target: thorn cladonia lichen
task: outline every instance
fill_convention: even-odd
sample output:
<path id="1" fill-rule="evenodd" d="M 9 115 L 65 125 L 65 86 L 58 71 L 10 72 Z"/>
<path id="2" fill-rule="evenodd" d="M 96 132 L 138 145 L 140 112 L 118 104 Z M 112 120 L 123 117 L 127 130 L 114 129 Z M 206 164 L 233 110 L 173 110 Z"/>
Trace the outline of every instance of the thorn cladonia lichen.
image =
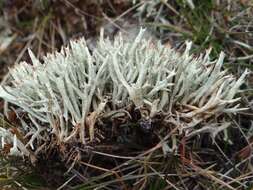
<path id="1" fill-rule="evenodd" d="M 220 54 L 218 60 L 209 60 L 210 49 L 203 54 L 196 56 L 190 54 L 191 43 L 187 41 L 185 51 L 180 53 L 157 42 L 147 40 L 143 38 L 145 30 L 141 29 L 134 41 L 128 43 L 120 34 L 112 41 L 105 38 L 102 31 L 96 47 L 91 53 L 84 38 L 75 41 L 71 41 L 69 46 L 44 57 L 40 62 L 29 49 L 29 54 L 33 64 L 22 62 L 10 70 L 8 81 L 0 86 L 0 97 L 9 103 L 16 112 L 21 124 L 18 128 L 24 135 L 25 141 L 21 141 L 7 128 L 0 127 L 1 142 L 13 144 L 10 153 L 15 155 L 20 154 L 28 155 L 32 151 L 36 151 L 40 145 L 49 140 L 49 136 L 53 134 L 59 144 L 76 141 L 85 144 L 96 140 L 96 121 L 101 115 L 123 109 L 130 104 L 134 104 L 136 108 L 147 108 L 151 117 L 158 113 L 164 114 L 169 125 L 180 126 L 178 131 L 189 136 L 205 131 L 209 131 L 213 135 L 229 126 L 229 122 L 209 124 L 203 121 L 209 120 L 216 115 L 227 113 L 235 113 L 242 109 L 239 105 L 239 99 L 236 95 L 248 72 L 246 70 L 238 79 L 221 68 L 224 60 L 224 53 Z M 20 111 L 25 114 L 25 118 L 18 115 Z"/>

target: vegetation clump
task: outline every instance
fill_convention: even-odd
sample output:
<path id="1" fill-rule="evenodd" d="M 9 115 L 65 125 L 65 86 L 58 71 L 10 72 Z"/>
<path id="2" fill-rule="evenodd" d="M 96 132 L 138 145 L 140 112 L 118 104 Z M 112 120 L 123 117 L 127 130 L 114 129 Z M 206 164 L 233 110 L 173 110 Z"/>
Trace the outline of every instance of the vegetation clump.
<path id="1" fill-rule="evenodd" d="M 34 140 L 39 142 L 51 133 L 55 135 L 59 143 L 65 143 L 75 139 L 85 144 L 94 140 L 96 136 L 95 124 L 100 116 L 114 112 L 119 112 L 132 103 L 137 109 L 147 108 L 148 112 L 146 118 L 151 118 L 160 113 L 174 119 L 180 118 L 181 130 L 189 134 L 196 133 L 195 127 L 203 121 L 215 115 L 230 112 L 234 113 L 239 110 L 237 102 L 241 98 L 234 98 L 248 71 L 246 71 L 237 81 L 232 75 L 220 70 L 225 56 L 223 52 L 217 61 L 210 61 L 209 56 L 211 50 L 198 57 L 189 54 L 191 43 L 187 42 L 186 50 L 182 55 L 158 42 L 153 42 L 141 39 L 145 30 L 141 30 L 134 42 L 126 42 L 120 35 L 112 42 L 101 35 L 97 48 L 91 54 L 84 39 L 71 42 L 69 47 L 65 48 L 58 52 L 45 56 L 43 64 L 29 51 L 33 65 L 23 62 L 17 65 L 10 71 L 10 83 L 2 86 L 0 96 L 8 102 L 14 104 L 29 117 L 30 123 L 26 123 L 21 117 L 22 125 L 21 131 L 27 132 L 30 140 L 25 146 L 34 149 Z M 8 138 L 7 132 L 3 133 L 3 138 Z M 84 132 L 89 130 L 89 136 Z"/>
<path id="2" fill-rule="evenodd" d="M 216 135 L 231 125 L 226 120 L 225 113 L 235 113 L 242 110 L 239 106 L 239 99 L 236 95 L 248 72 L 246 71 L 237 79 L 226 71 L 221 69 L 224 58 L 224 53 L 220 54 L 218 60 L 211 61 L 209 57 L 211 49 L 207 50 L 206 53 L 196 56 L 190 54 L 191 42 L 186 42 L 185 52 L 180 53 L 158 42 L 144 39 L 145 30 L 141 30 L 135 40 L 130 42 L 119 35 L 112 41 L 105 38 L 102 31 L 96 47 L 91 53 L 84 38 L 76 41 L 71 41 L 69 46 L 61 50 L 43 57 L 43 61 L 38 60 L 30 50 L 29 52 L 32 63 L 22 62 L 10 70 L 8 81 L 0 87 L 0 97 L 10 103 L 20 122 L 20 127 L 15 131 L 1 127 L 0 132 L 3 148 L 5 144 L 12 144 L 11 154 L 18 155 L 35 156 L 48 150 L 48 146 L 55 148 L 60 146 L 60 152 L 74 163 L 81 160 L 80 151 L 85 155 L 84 148 L 91 147 L 95 149 L 107 143 L 128 144 L 124 148 L 133 151 L 129 154 L 137 156 L 140 150 L 144 155 L 147 149 L 157 144 L 162 148 L 164 155 L 170 153 L 177 154 L 182 138 L 190 138 L 201 133 L 209 133 L 211 138 L 215 140 Z M 75 145 L 75 157 L 67 150 L 73 150 L 72 145 Z M 129 137 L 129 131 L 135 137 Z"/>

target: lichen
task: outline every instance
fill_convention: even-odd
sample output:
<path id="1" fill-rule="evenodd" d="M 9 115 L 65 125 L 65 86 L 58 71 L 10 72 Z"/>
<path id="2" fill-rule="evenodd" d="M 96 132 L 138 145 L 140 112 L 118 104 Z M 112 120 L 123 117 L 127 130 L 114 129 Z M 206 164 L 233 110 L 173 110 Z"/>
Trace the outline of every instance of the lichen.
<path id="1" fill-rule="evenodd" d="M 225 113 L 235 113 L 240 110 L 239 105 L 240 98 L 235 97 L 248 72 L 246 70 L 238 80 L 221 67 L 224 60 L 224 53 L 220 54 L 218 60 L 211 61 L 209 57 L 211 49 L 207 50 L 206 53 L 196 56 L 190 54 L 191 43 L 187 41 L 184 53 L 180 53 L 157 42 L 150 40 L 143 39 L 144 31 L 142 29 L 134 41 L 128 41 L 119 34 L 114 41 L 104 38 L 103 31 L 96 47 L 91 53 L 88 48 L 86 42 L 83 38 L 75 41 L 71 41 L 69 46 L 58 52 L 44 56 L 42 62 L 37 59 L 29 49 L 32 65 L 22 61 L 9 71 L 10 82 L 0 86 L 0 97 L 13 105 L 15 109 L 26 113 L 26 119 L 19 117 L 21 124 L 19 129 L 27 140 L 25 144 L 21 141 L 9 130 L 0 127 L 0 134 L 3 142 L 14 140 L 12 152 L 16 154 L 20 151 L 25 155 L 29 154 L 30 149 L 35 150 L 43 141 L 47 141 L 50 134 L 55 134 L 58 143 L 79 142 L 86 144 L 95 140 L 96 136 L 96 121 L 101 115 L 122 109 L 132 103 L 138 108 L 146 108 L 150 111 L 148 117 L 152 117 L 158 113 L 166 115 L 169 122 L 179 126 L 179 134 L 183 131 L 190 136 L 206 130 L 214 135 L 229 126 L 228 121 L 221 124 L 215 123 L 202 125 L 196 129 L 195 127 L 210 118 Z M 88 135 L 84 132 L 88 130 Z"/>

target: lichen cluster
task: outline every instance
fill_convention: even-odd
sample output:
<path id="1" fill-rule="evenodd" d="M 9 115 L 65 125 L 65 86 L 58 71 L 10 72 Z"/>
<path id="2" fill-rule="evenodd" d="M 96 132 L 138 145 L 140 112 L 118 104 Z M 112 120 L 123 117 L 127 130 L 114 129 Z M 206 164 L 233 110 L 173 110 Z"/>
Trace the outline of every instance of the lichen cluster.
<path id="1" fill-rule="evenodd" d="M 67 143 L 75 141 L 86 144 L 96 139 L 96 121 L 102 115 L 121 110 L 131 103 L 137 108 L 145 108 L 149 110 L 149 115 L 144 116 L 151 118 L 158 113 L 166 116 L 168 122 L 178 127 L 180 133 L 184 132 L 188 135 L 193 135 L 203 131 L 211 131 L 213 135 L 229 126 L 227 122 L 220 123 L 214 122 L 209 118 L 228 112 L 234 113 L 240 110 L 238 102 L 240 98 L 235 97 L 247 74 L 246 70 L 238 80 L 226 71 L 221 69 L 225 53 L 221 53 L 218 60 L 211 61 L 209 57 L 211 49 L 197 57 L 190 54 L 191 43 L 187 42 L 185 50 L 182 54 L 158 42 L 143 39 L 144 29 L 139 34 L 134 41 L 128 41 L 120 35 L 116 37 L 114 41 L 104 38 L 103 31 L 96 47 L 91 53 L 84 39 L 70 42 L 69 46 L 58 52 L 46 55 L 41 63 L 30 50 L 29 53 L 33 64 L 22 62 L 10 70 L 9 77 L 10 82 L 0 86 L 0 97 L 11 104 L 19 117 L 21 125 L 18 129 L 24 136 L 25 142 L 18 139 L 16 135 L 6 128 L 0 128 L 0 135 L 2 139 L 2 145 L 8 143 L 13 144 L 12 154 L 20 153 L 28 155 L 30 150 L 36 150 L 41 143 L 48 140 L 49 135 L 54 134 L 58 143 Z M 25 113 L 25 118 L 21 116 L 20 112 Z"/>

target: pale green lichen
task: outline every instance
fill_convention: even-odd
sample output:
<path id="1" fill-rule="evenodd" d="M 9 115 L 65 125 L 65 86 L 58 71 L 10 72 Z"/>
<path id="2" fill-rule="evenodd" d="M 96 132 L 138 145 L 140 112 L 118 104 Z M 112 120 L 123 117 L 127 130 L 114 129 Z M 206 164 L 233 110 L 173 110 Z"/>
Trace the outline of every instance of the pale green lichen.
<path id="1" fill-rule="evenodd" d="M 14 139 L 14 147 L 10 150 L 14 153 L 20 151 L 25 154 L 29 154 L 28 147 L 34 148 L 35 140 L 37 145 L 48 139 L 49 134 L 55 134 L 59 143 L 67 143 L 71 141 L 78 141 L 86 143 L 95 139 L 95 123 L 100 114 L 121 109 L 132 102 L 137 107 L 147 107 L 150 111 L 149 118 L 159 112 L 169 116 L 168 122 L 180 124 L 180 131 L 184 131 L 190 136 L 205 130 L 210 131 L 214 134 L 229 126 L 228 123 L 203 126 L 197 131 L 193 128 L 203 121 L 215 115 L 227 112 L 235 113 L 240 110 L 238 102 L 239 98 L 234 98 L 248 72 L 246 70 L 238 80 L 226 71 L 221 69 L 225 53 L 221 53 L 218 61 L 210 61 L 209 56 L 211 49 L 202 55 L 195 57 L 189 53 L 192 44 L 187 41 L 185 52 L 181 54 L 159 43 L 143 39 L 144 29 L 139 34 L 134 41 L 129 42 L 120 35 L 113 41 L 105 39 L 102 32 L 96 48 L 90 52 L 84 39 L 76 41 L 71 41 L 69 46 L 58 52 L 45 56 L 42 63 L 29 51 L 33 65 L 23 62 L 16 65 L 10 72 L 10 83 L 0 86 L 0 97 L 15 105 L 28 115 L 30 122 L 26 123 L 20 116 L 22 125 L 20 129 L 26 136 L 28 143 L 24 144 L 20 141 L 8 130 L 0 128 L 0 136 L 9 140 Z M 89 135 L 85 134 L 85 129 L 89 129 Z"/>

